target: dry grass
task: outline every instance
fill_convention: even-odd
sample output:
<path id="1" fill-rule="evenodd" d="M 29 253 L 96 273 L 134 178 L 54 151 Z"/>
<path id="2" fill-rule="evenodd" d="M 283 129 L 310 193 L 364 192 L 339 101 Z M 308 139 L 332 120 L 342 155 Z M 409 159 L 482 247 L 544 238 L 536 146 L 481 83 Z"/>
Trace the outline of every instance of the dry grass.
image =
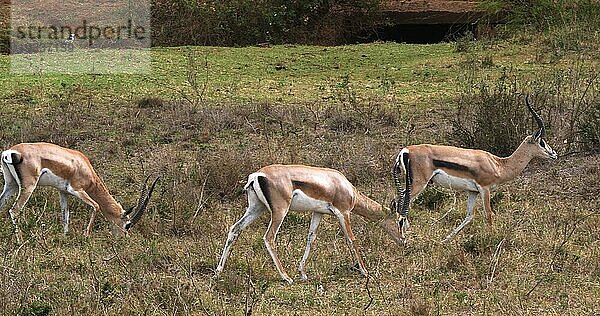
<path id="1" fill-rule="evenodd" d="M 287 285 L 279 279 L 261 239 L 269 219 L 261 218 L 239 237 L 220 279 L 212 278 L 229 226 L 241 215 L 246 204 L 241 188 L 249 173 L 268 163 L 300 163 L 341 169 L 359 189 L 386 205 L 393 193 L 389 167 L 396 151 L 407 143 L 445 140 L 452 117 L 453 95 L 415 107 L 397 105 L 385 97 L 352 99 L 352 82 L 333 85 L 334 101 L 310 102 L 229 102 L 164 99 L 157 93 L 129 101 L 125 98 L 110 98 L 83 84 L 78 91 L 40 98 L 45 100 L 31 109 L 25 106 L 42 95 L 43 83 L 16 89 L 4 100 L 25 105 L 17 112 L 15 106 L 2 108 L 0 143 L 6 145 L 22 141 L 50 141 L 84 151 L 116 197 L 128 205 L 135 202 L 137 187 L 145 174 L 156 173 L 163 176 L 146 215 L 129 238 L 111 237 L 106 221 L 98 220 L 91 238 L 81 236 L 88 217 L 85 205 L 72 200 L 72 233 L 62 236 L 57 193 L 45 188 L 35 194 L 22 215 L 26 240 L 22 246 L 15 243 L 9 219 L 0 221 L 0 303 L 6 314 L 39 315 L 127 315 L 320 314 L 419 315 L 442 314 L 592 314 L 600 309 L 599 187 L 600 155 L 566 154 L 556 162 L 535 161 L 520 178 L 500 187 L 495 199 L 495 226 L 487 227 L 481 215 L 450 244 L 438 242 L 463 219 L 466 196 L 451 192 L 433 193 L 411 211 L 412 235 L 406 247 L 397 246 L 375 225 L 354 216 L 354 228 L 371 276 L 363 279 L 352 267 L 351 257 L 334 219 L 324 220 L 308 266 L 309 281 Z M 289 214 L 278 237 L 279 256 L 292 276 L 302 254 L 309 222 L 309 214 Z"/>

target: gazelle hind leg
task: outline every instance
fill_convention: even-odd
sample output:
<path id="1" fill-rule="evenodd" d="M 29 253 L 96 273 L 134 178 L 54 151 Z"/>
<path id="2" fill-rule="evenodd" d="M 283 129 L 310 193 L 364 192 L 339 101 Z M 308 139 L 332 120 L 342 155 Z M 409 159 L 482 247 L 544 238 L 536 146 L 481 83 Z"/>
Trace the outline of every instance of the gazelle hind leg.
<path id="1" fill-rule="evenodd" d="M 9 184 L 5 184 L 2 194 L 0 196 L 0 209 L 2 209 L 6 204 L 15 194 L 18 190 L 18 186 L 13 185 Z"/>
<path id="2" fill-rule="evenodd" d="M 310 251 L 311 247 L 316 239 L 316 235 L 317 229 L 324 215 L 323 213 L 313 212 L 309 229 L 307 240 L 306 248 L 298 269 L 301 275 L 301 280 L 307 280 L 307 276 L 305 271 L 305 267 Z"/>
<path id="3" fill-rule="evenodd" d="M 292 284 L 293 280 L 288 276 L 283 267 L 277 255 L 276 251 L 276 247 L 275 243 L 277 234 L 286 215 L 287 215 L 288 209 L 274 206 L 272 207 L 271 220 L 268 227 L 267 231 L 263 238 L 265 245 L 270 255 L 279 274 L 288 284 Z"/>
<path id="4" fill-rule="evenodd" d="M 237 239 L 243 229 L 244 229 L 249 225 L 265 211 L 264 207 L 249 206 L 243 216 L 235 223 L 231 227 L 229 231 L 227 240 L 224 247 L 219 263 L 215 270 L 215 276 L 219 276 L 222 271 L 223 271 L 224 265 L 229 255 L 231 248 L 233 244 Z"/>
<path id="5" fill-rule="evenodd" d="M 410 187 L 403 193 L 405 194 L 403 204 L 405 209 L 404 212 L 406 214 L 400 214 L 400 216 L 398 224 L 401 232 L 402 237 L 406 242 L 407 234 L 408 230 L 410 226 L 408 219 L 408 212 L 410 205 L 422 191 L 427 185 L 427 181 L 422 181 L 418 178 L 413 181 Z"/>
<path id="6" fill-rule="evenodd" d="M 4 180 L 4 187 L 1 195 L 0 196 L 0 209 L 2 209 L 6 204 L 19 190 L 19 185 L 15 179 L 13 178 L 11 173 L 5 165 L 3 161 L 1 170 L 3 174 Z"/>
<path id="7" fill-rule="evenodd" d="M 31 196 L 35 188 L 35 185 L 31 185 L 20 191 L 17 198 L 15 202 L 9 211 L 10 217 L 15 229 L 15 234 L 18 242 L 20 245 L 23 241 L 22 233 L 18 225 L 18 217 L 20 212 Z"/>
<path id="8" fill-rule="evenodd" d="M 457 227 L 448 235 L 445 238 L 442 242 L 446 242 L 450 240 L 458 233 L 467 225 L 472 221 L 473 217 L 473 211 L 478 193 L 479 192 L 475 192 L 469 191 L 468 193 L 467 208 L 467 213 L 465 218 L 461 224 Z"/>

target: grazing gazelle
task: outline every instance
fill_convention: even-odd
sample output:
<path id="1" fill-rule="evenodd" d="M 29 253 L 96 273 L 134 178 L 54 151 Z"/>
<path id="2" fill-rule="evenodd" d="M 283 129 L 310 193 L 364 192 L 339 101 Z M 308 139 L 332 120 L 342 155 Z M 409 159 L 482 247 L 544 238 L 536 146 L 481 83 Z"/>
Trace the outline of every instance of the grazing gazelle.
<path id="1" fill-rule="evenodd" d="M 485 151 L 427 144 L 413 145 L 403 148 L 397 156 L 393 170 L 393 174 L 397 189 L 397 196 L 395 202 L 395 207 L 400 216 L 400 225 L 403 237 L 408 227 L 408 221 L 407 217 L 410 204 L 421 191 L 430 183 L 457 190 L 468 191 L 468 196 L 466 219 L 443 240 L 448 241 L 470 223 L 473 217 L 473 210 L 478 193 L 482 198 L 488 224 L 493 225 L 493 214 L 490 202 L 490 191 L 495 185 L 503 183 L 514 178 L 521 173 L 532 159 L 536 157 L 557 159 L 557 153 L 544 141 L 545 127 L 542 119 L 531 106 L 527 96 L 525 101 L 528 108 L 538 125 L 539 129 L 531 135 L 526 137 L 512 155 L 503 159 Z M 398 174 L 401 167 L 406 177 L 406 189 L 402 190 Z"/>
<path id="2" fill-rule="evenodd" d="M 69 213 L 67 205 L 67 194 L 74 195 L 92 207 L 90 220 L 86 230 L 86 237 L 90 234 L 97 211 L 101 212 L 110 223 L 114 224 L 114 231 L 127 233 L 140 219 L 146 207 L 158 179 L 154 181 L 146 195 L 148 177 L 143 185 L 139 201 L 137 206 L 126 211 L 111 195 L 102 181 L 95 172 L 88 158 L 81 152 L 46 143 L 20 143 L 1 153 L 1 166 L 4 177 L 4 189 L 0 198 L 0 210 L 14 194 L 18 193 L 17 199 L 9 211 L 15 230 L 18 242 L 22 243 L 22 237 L 17 222 L 18 215 L 37 186 L 50 186 L 59 190 L 64 234 L 68 233 Z"/>
<path id="3" fill-rule="evenodd" d="M 271 220 L 263 239 L 267 249 L 281 277 L 290 284 L 294 281 L 287 275 L 277 256 L 275 245 L 276 235 L 288 211 L 311 211 L 312 215 L 305 252 L 300 262 L 299 269 L 302 279 L 306 281 L 305 265 L 309 255 L 310 249 L 316 237 L 317 228 L 324 214 L 334 215 L 339 222 L 351 252 L 361 273 L 366 276 L 367 272 L 358 249 L 354 244 L 355 238 L 350 225 L 350 212 L 358 214 L 373 222 L 378 222 L 381 227 L 387 231 L 394 241 L 401 243 L 399 227 L 397 225 L 397 215 L 393 212 L 387 212 L 381 205 L 362 194 L 347 180 L 345 176 L 336 170 L 300 165 L 271 165 L 262 168 L 256 172 L 249 175 L 247 183 L 244 188 L 247 194 L 248 206 L 244 214 L 230 229 L 224 249 L 216 270 L 217 277 L 222 271 L 231 247 L 243 229 L 253 222 L 258 216 L 268 211 L 271 215 Z"/>

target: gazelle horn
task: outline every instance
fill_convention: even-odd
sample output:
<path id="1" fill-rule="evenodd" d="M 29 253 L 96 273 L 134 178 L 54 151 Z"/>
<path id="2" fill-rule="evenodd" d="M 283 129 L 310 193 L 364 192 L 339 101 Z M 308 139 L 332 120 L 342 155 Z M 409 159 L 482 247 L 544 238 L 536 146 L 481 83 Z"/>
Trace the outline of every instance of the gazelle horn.
<path id="1" fill-rule="evenodd" d="M 525 99 L 527 107 L 532 114 L 539 127 L 539 130 L 534 133 L 534 137 L 539 137 L 543 138 L 545 135 L 545 126 L 543 121 L 539 114 L 533 109 L 529 102 L 529 95 L 527 95 Z"/>
<path id="2" fill-rule="evenodd" d="M 141 218 L 146 209 L 147 205 L 149 201 L 156 184 L 160 177 L 157 177 L 153 182 L 146 196 L 147 183 L 151 177 L 149 175 L 143 184 L 137 206 L 134 208 L 126 212 L 125 215 L 129 215 L 130 220 L 124 229 L 130 230 Z"/>

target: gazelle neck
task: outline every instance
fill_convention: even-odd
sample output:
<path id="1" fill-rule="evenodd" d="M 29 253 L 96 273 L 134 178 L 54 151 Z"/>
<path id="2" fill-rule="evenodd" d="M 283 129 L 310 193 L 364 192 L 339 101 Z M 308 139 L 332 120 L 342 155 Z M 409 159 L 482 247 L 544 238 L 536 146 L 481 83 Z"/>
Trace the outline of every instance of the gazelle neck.
<path id="1" fill-rule="evenodd" d="M 534 157 L 530 149 L 529 144 L 526 138 L 519 146 L 509 157 L 503 158 L 499 158 L 500 164 L 504 167 L 501 172 L 500 175 L 501 182 L 507 181 L 513 179 L 523 171 L 529 163 Z"/>
<path id="2" fill-rule="evenodd" d="M 397 224 L 395 214 L 387 208 L 382 207 L 382 205 L 372 200 L 362 193 L 355 190 L 356 194 L 356 202 L 352 212 L 364 217 L 370 221 L 375 222 L 386 231 L 395 242 L 401 244 L 402 242 L 402 236 Z"/>
<path id="3" fill-rule="evenodd" d="M 375 222 L 383 220 L 386 216 L 386 214 L 383 210 L 381 204 L 378 203 L 367 197 L 367 196 L 356 190 L 356 203 L 352 212 L 362 216 L 371 221 Z"/>
<path id="4" fill-rule="evenodd" d="M 89 189 L 88 193 L 92 199 L 98 203 L 101 210 L 104 215 L 107 216 L 107 219 L 120 219 L 124 212 L 123 208 L 112 196 L 104 184 L 100 181 L 95 181 Z"/>

